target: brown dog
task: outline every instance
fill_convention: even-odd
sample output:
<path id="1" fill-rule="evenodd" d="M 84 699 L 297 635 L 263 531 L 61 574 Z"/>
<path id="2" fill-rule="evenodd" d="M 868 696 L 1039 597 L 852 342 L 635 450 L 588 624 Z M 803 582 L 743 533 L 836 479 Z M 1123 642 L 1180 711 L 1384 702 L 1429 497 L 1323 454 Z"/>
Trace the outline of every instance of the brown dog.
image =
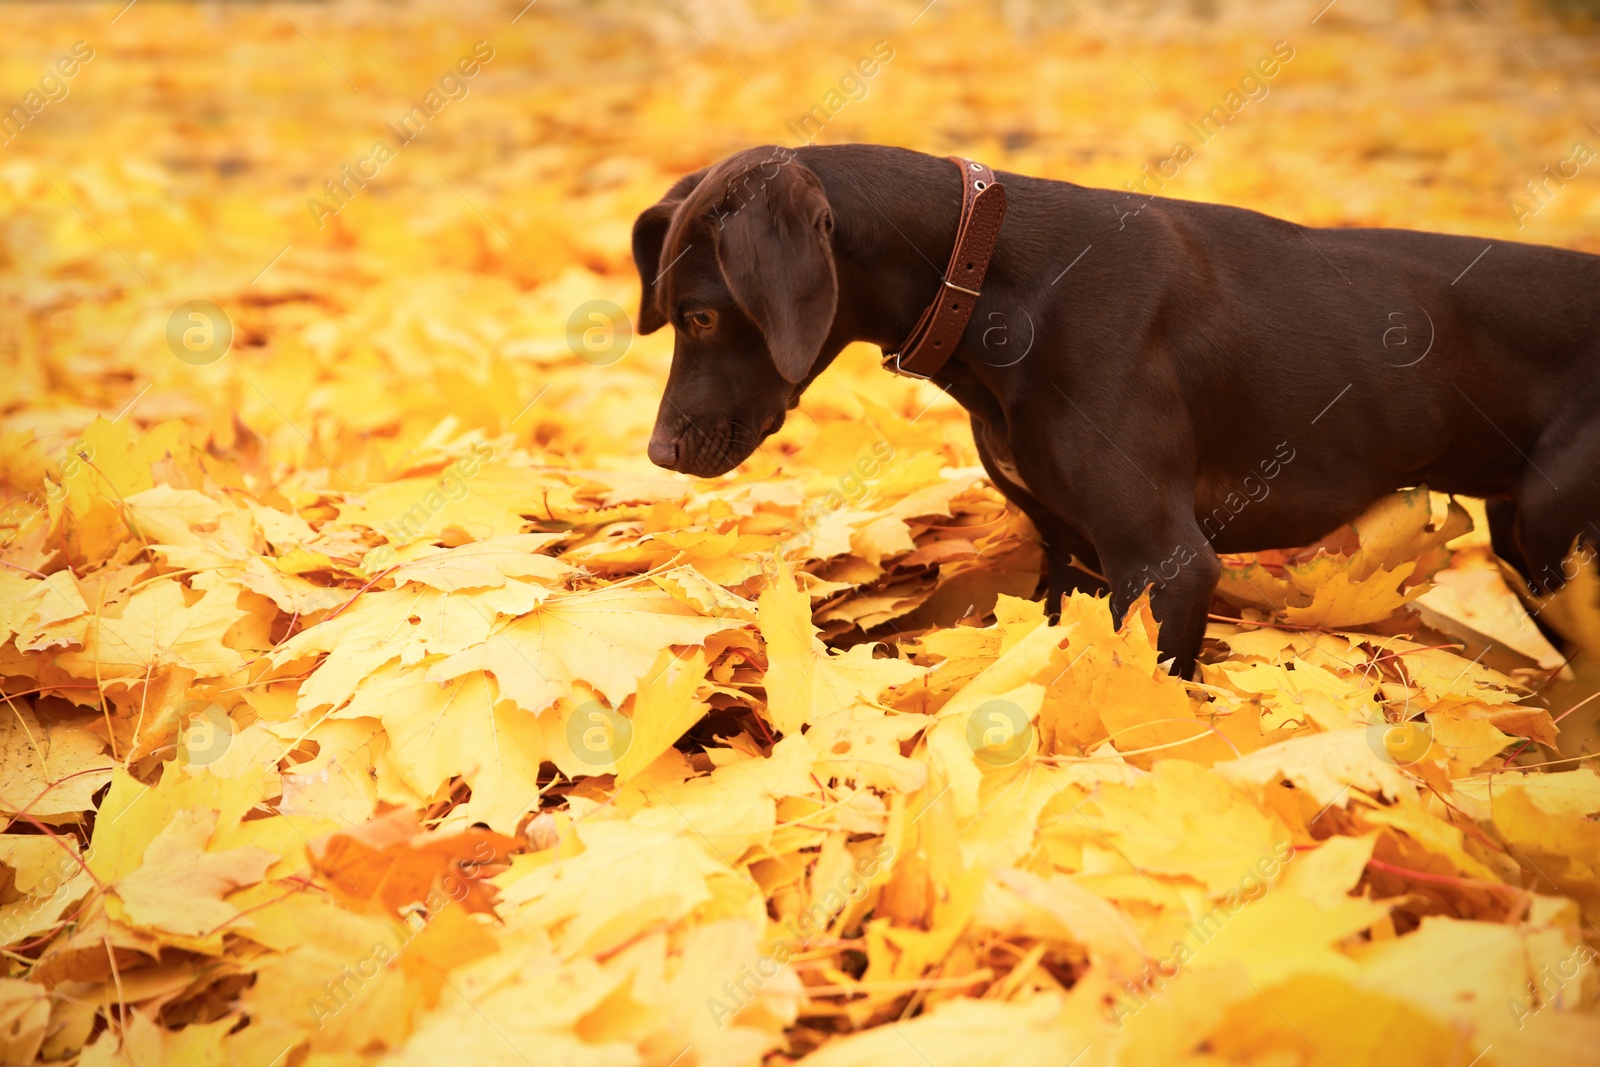
<path id="1" fill-rule="evenodd" d="M 1493 546 L 1542 593 L 1554 592 L 1574 542 L 1600 540 L 1600 256 L 1523 244 L 1398 230 L 1306 228 L 1243 209 L 1141 196 L 1000 172 L 1008 207 L 981 290 L 945 278 L 969 189 L 962 163 L 887 146 L 753 148 L 680 180 L 635 222 L 632 247 L 643 284 L 639 329 L 647 334 L 671 322 L 677 332 L 672 366 L 648 454 L 660 466 L 704 477 L 728 472 L 779 426 L 808 384 L 852 340 L 896 350 L 933 300 L 965 297 L 971 318 L 933 379 L 970 412 L 979 455 L 995 484 L 1035 522 L 1047 547 L 1049 604 L 1069 589 L 1106 589 L 1116 620 L 1151 585 L 1161 650 L 1184 676 L 1192 672 L 1220 568 L 1217 554 L 1307 544 L 1355 517 L 1386 492 L 1423 483 L 1440 491 L 1488 498 Z"/>

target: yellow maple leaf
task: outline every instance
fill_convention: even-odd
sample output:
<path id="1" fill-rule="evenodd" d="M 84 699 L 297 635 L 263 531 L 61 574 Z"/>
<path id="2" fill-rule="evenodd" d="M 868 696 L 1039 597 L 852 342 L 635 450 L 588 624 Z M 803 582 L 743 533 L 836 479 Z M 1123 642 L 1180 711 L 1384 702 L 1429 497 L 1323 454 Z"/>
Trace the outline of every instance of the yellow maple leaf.
<path id="1" fill-rule="evenodd" d="M 389 763 L 419 797 L 433 797 L 458 774 L 473 788 L 470 814 L 502 832 L 511 832 L 518 817 L 537 801 L 540 762 L 553 758 L 559 744 L 529 712 L 499 697 L 495 683 L 480 670 L 433 683 L 422 676 L 422 670 L 390 664 L 375 670 L 337 715 L 342 718 L 379 720 L 387 734 Z"/>
<path id="2" fill-rule="evenodd" d="M 295 893 L 253 913 L 251 936 L 278 950 L 259 963 L 256 982 L 240 996 L 242 1006 L 270 1037 L 267 1046 L 276 1045 L 275 1055 L 305 1043 L 318 1052 L 340 1053 L 352 1048 L 393 1047 L 403 1041 L 415 1019 L 428 1006 L 424 987 L 410 968 L 401 965 L 419 935 L 414 927 L 397 918 L 349 912 L 323 897 Z M 460 954 L 470 960 L 472 948 L 461 939 Z"/>
<path id="3" fill-rule="evenodd" d="M 44 1043 L 51 1015 L 51 1003 L 49 993 L 42 985 L 10 977 L 0 979 L 0 1054 L 7 1063 L 33 1063 L 39 1054 Z"/>
<path id="4" fill-rule="evenodd" d="M 1453 498 L 1447 502 L 1445 518 L 1434 524 L 1431 497 L 1424 485 L 1382 498 L 1351 524 L 1357 547 L 1347 554 L 1334 554 L 1323 548 L 1307 560 L 1287 562 L 1281 577 L 1256 562 L 1225 569 L 1218 591 L 1237 602 L 1279 609 L 1292 624 L 1317 627 L 1357 626 L 1385 619 L 1426 590 L 1425 579 L 1443 566 L 1442 547 L 1471 528 L 1471 517 Z"/>
<path id="5" fill-rule="evenodd" d="M 525 471 L 506 461 L 494 460 L 476 466 L 469 477 L 464 469 L 446 468 L 444 472 L 381 483 L 361 490 L 339 505 L 340 521 L 384 532 L 393 545 L 437 539 L 454 530 L 475 541 L 518 535 L 526 525 L 519 512 L 528 506 Z"/>
<path id="6" fill-rule="evenodd" d="M 56 664 L 80 677 L 105 681 L 141 678 L 158 663 L 187 667 L 202 677 L 224 676 L 244 665 L 243 655 L 222 641 L 230 628 L 249 614 L 238 606 L 235 586 L 218 585 L 196 597 L 174 578 L 161 578 L 135 591 L 115 615 L 109 610 L 86 627 L 83 649 L 59 654 Z"/>
<path id="7" fill-rule="evenodd" d="M 1221 765 L 1213 771 L 1181 759 L 1157 762 L 1151 775 L 1128 787 L 1109 782 L 1100 786 L 1060 824 L 1060 829 L 1095 843 L 1106 839 L 1126 862 L 1138 871 L 1195 879 L 1214 895 L 1237 890 L 1242 877 L 1255 870 L 1258 859 L 1276 856 L 1279 866 L 1290 835 L 1287 826 L 1249 801 L 1249 795 L 1227 782 Z"/>
<path id="8" fill-rule="evenodd" d="M 1062 994 L 1052 991 L 1014 1001 L 955 999 L 928 1013 L 890 1028 L 882 1026 L 829 1043 L 800 1062 L 809 1067 L 873 1067 L 902 1062 L 926 1063 L 938 1067 L 955 1067 L 991 1061 L 998 1051 L 1005 1056 L 1004 1062 L 1015 1067 L 1057 1067 L 1070 1062 L 1077 1067 L 1101 1067 L 1108 1062 L 1106 1051 L 1110 1028 L 1091 1014 L 1083 998 L 1074 998 L 1075 1009 Z"/>
<path id="9" fill-rule="evenodd" d="M 455 651 L 428 669 L 428 679 L 443 682 L 477 670 L 493 673 L 500 696 L 537 715 L 560 699 L 571 697 L 578 682 L 589 687 L 616 707 L 633 692 L 664 648 L 675 645 L 702 645 L 708 637 L 738 624 L 732 620 L 699 616 L 670 596 L 654 588 L 615 586 L 609 588 L 551 597 L 527 614 L 502 624 L 467 648 Z"/>
<path id="10" fill-rule="evenodd" d="M 207 849 L 218 822 L 217 810 L 180 809 L 155 837 L 144 854 L 143 864 L 116 882 L 114 890 L 123 903 L 125 915 L 135 926 L 155 932 L 199 938 L 210 936 L 242 914 L 222 898 L 235 890 L 259 881 L 278 859 L 277 854 L 251 847 L 214 852 Z"/>
<path id="11" fill-rule="evenodd" d="M 27 707 L 16 707 L 0 719 L 0 806 L 11 816 L 24 811 L 51 822 L 92 809 L 92 796 L 111 779 L 114 763 L 106 753 L 103 739 L 85 730 L 82 722 L 57 720 L 43 725 Z"/>
<path id="12" fill-rule="evenodd" d="M 905 684 L 923 672 L 921 668 L 898 660 L 874 658 L 871 646 L 860 645 L 841 655 L 828 651 L 814 635 L 808 597 L 797 587 L 789 571 L 781 569 L 759 599 L 760 628 L 767 647 L 767 717 L 780 733 L 795 733 L 804 723 L 863 704 L 872 705 L 887 686 Z"/>
<path id="13" fill-rule="evenodd" d="M 127 1016 L 119 1033 L 106 1031 L 84 1049 L 80 1063 L 86 1067 L 114 1067 L 131 1063 L 165 1063 L 182 1064 L 186 1067 L 227 1067 L 232 1061 L 222 1044 L 237 1020 L 227 1018 L 208 1023 L 197 1022 L 175 1031 L 164 1027 L 144 1012 L 132 1011 Z"/>
<path id="14" fill-rule="evenodd" d="M 397 581 L 411 581 L 448 592 L 466 589 L 504 587 L 510 578 L 531 578 L 555 585 L 580 571 L 550 556 L 540 554 L 540 550 L 561 539 L 560 535 L 542 534 L 520 534 L 475 541 L 458 547 L 426 552 L 405 558 L 395 575 Z"/>
<path id="15" fill-rule="evenodd" d="M 650 765 L 704 715 L 709 705 L 695 698 L 696 691 L 703 682 L 709 664 L 704 649 L 694 649 L 679 657 L 664 648 L 637 689 L 630 719 L 632 730 L 631 742 L 615 763 L 617 782 L 625 782 Z"/>
<path id="16" fill-rule="evenodd" d="M 489 638 L 500 615 L 527 612 L 550 594 L 546 587 L 520 581 L 469 593 L 451 593 L 425 587 L 408 586 L 386 591 L 370 591 L 357 598 L 345 611 L 304 630 L 281 645 L 270 657 L 280 665 L 305 657 L 327 654 L 300 690 L 299 707 L 307 711 L 330 705 L 337 707 L 349 700 L 380 667 L 394 660 L 408 668 L 431 656 L 446 656 L 473 648 Z"/>
<path id="17" fill-rule="evenodd" d="M 1349 729 L 1291 738 L 1268 746 L 1240 758 L 1215 765 L 1218 773 L 1235 784 L 1264 788 L 1280 780 L 1289 780 L 1319 806 L 1349 802 L 1349 790 L 1361 790 L 1377 797 L 1413 797 L 1417 788 L 1409 781 L 1391 759 L 1382 758 L 1373 747 L 1371 734 L 1365 729 Z"/>

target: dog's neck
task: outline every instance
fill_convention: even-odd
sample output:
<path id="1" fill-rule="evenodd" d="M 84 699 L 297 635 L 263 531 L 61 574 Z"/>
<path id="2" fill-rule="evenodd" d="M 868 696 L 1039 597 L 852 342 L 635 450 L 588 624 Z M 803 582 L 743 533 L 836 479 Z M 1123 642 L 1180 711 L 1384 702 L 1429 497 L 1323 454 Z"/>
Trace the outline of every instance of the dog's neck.
<path id="1" fill-rule="evenodd" d="M 938 297 L 960 224 L 962 199 L 961 172 L 946 159 L 906 150 L 864 152 L 866 146 L 807 146 L 796 151 L 800 161 L 819 176 L 834 213 L 834 249 L 840 296 L 832 342 L 864 341 L 892 351 L 902 343 L 926 307 Z M 984 369 L 975 367 L 959 349 L 935 380 L 965 408 L 982 417 L 996 406 Z"/>

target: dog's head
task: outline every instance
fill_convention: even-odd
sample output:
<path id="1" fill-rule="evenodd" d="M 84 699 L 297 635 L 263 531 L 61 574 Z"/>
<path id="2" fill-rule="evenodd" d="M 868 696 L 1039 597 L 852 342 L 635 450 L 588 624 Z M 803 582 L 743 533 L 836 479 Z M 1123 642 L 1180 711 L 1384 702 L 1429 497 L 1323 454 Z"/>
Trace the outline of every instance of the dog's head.
<path id="1" fill-rule="evenodd" d="M 839 300 L 832 245 L 833 217 L 818 177 L 785 148 L 765 147 L 745 151 L 677 182 L 663 200 L 640 213 L 632 232 L 633 254 L 643 283 L 638 329 L 646 335 L 670 323 L 676 332 L 672 366 L 647 451 L 658 466 L 707 478 L 732 470 L 780 425 L 807 385 L 843 345 L 830 339 Z"/>

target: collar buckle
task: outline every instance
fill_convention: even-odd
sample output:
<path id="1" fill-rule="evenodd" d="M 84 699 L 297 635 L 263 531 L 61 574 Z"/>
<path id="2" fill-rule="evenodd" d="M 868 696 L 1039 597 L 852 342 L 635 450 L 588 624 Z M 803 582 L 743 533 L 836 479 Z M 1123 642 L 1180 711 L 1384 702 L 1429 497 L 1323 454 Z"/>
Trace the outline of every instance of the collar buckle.
<path id="1" fill-rule="evenodd" d="M 890 351 L 883 354 L 881 364 L 884 370 L 901 377 L 922 381 L 931 380 L 931 375 L 920 374 L 902 366 L 901 361 L 902 352 L 898 351 Z"/>

